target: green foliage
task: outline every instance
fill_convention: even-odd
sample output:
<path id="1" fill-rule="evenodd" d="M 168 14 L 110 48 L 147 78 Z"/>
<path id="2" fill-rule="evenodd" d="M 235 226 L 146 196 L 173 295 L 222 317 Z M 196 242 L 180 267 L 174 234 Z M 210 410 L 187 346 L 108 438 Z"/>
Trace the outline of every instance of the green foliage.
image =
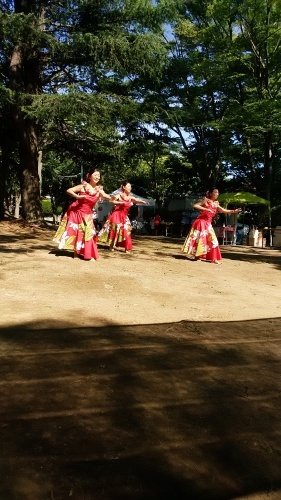
<path id="1" fill-rule="evenodd" d="M 225 184 L 229 175 L 269 198 L 276 163 L 272 162 L 274 146 L 279 139 L 279 131 L 281 122 L 280 107 L 280 74 L 281 54 L 280 33 L 281 21 L 280 0 L 274 0 L 268 3 L 261 1 L 245 0 L 238 3 L 231 0 L 213 0 L 209 2 L 172 2 L 172 9 L 176 8 L 174 38 L 169 43 L 171 50 L 169 63 L 163 76 L 158 107 L 162 109 L 162 119 L 180 138 L 188 160 L 198 173 L 203 185 L 207 187 L 210 182 Z M 162 6 L 167 7 L 165 0 Z"/>
<path id="2" fill-rule="evenodd" d="M 7 12 L 0 16 L 0 65 L 5 78 L 5 85 L 0 88 L 0 99 L 11 120 L 14 129 L 19 128 L 28 148 L 34 142 L 43 152 L 43 191 L 49 182 L 54 183 L 50 177 L 56 177 L 57 169 L 52 170 L 50 159 L 52 151 L 65 166 L 71 160 L 80 171 L 89 169 L 94 164 L 102 166 L 110 183 L 113 175 L 119 171 L 124 163 L 122 139 L 120 132 L 122 121 L 141 114 L 139 104 L 129 94 L 130 82 L 147 78 L 157 80 L 166 59 L 167 51 L 161 35 L 161 20 L 154 4 L 151 0 L 123 1 L 100 0 L 77 2 L 16 3 L 14 7 L 7 4 Z M 30 147 L 28 165 L 36 163 L 36 146 L 32 152 Z M 33 189 L 27 189 L 23 201 L 31 207 L 35 201 L 27 201 Z M 16 113 L 8 108 L 11 104 L 17 109 Z M 20 169 L 25 168 L 20 157 Z M 33 134 L 33 139 L 27 134 Z"/>
<path id="3" fill-rule="evenodd" d="M 41 201 L 42 207 L 42 211 L 43 217 L 52 216 L 53 214 L 51 200 L 49 199 L 42 199 Z"/>
<path id="4" fill-rule="evenodd" d="M 70 1 L 58 2 L 26 2 L 20 10 L 21 3 L 4 2 L 0 19 L 0 68 L 3 79 L 0 85 L 0 131 L 3 138 L 1 171 L 7 191 L 13 186 L 17 189 L 24 170 L 18 131 L 28 138 L 27 146 L 34 142 L 43 153 L 43 171 L 42 194 L 52 194 L 53 211 L 65 201 L 65 191 L 70 183 L 80 181 L 79 174 L 96 165 L 102 170 L 102 181 L 108 193 L 117 188 L 124 177 L 132 181 L 136 192 L 155 198 L 163 207 L 172 195 L 202 190 L 214 183 L 231 190 L 251 190 L 280 204 L 280 152 L 279 144 L 281 117 L 280 95 L 281 47 L 281 0 L 266 2 L 259 0 L 211 0 L 207 2 L 172 0 L 98 0 Z M 28 159 L 28 165 L 37 163 L 33 156 Z M 65 179 L 69 175 L 77 175 L 77 179 Z"/>

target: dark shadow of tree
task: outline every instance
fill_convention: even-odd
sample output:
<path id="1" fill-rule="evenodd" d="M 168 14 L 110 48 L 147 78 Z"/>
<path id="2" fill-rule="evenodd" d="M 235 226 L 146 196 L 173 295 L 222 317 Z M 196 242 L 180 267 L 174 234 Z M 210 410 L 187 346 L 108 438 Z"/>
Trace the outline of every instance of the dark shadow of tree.
<path id="1" fill-rule="evenodd" d="M 38 250 L 44 250 L 51 254 L 61 258 L 69 257 L 73 258 L 73 252 L 68 250 L 58 250 L 56 244 L 52 242 L 55 232 L 49 228 L 39 230 L 30 228 L 30 234 L 25 233 L 21 234 L 16 233 L 11 235 L 1 235 L 1 253 L 4 255 L 16 254 L 14 255 L 27 254 L 31 254 Z M 134 252 L 130 255 L 125 256 L 131 259 L 139 255 L 144 260 L 150 261 L 153 255 L 156 259 L 165 260 L 171 258 L 179 260 L 184 259 L 193 262 L 192 260 L 188 259 L 185 254 L 181 253 L 181 248 L 185 239 L 181 238 L 158 236 L 134 235 L 133 240 L 133 246 Z M 274 265 L 276 269 L 281 270 L 281 253 L 280 249 L 273 249 L 266 248 L 263 254 L 261 249 L 256 249 L 252 247 L 243 247 L 243 252 L 238 245 L 230 250 L 228 245 L 220 246 L 222 253 L 223 259 L 249 262 L 254 264 L 261 263 L 268 263 Z M 108 247 L 102 244 L 98 244 L 99 252 L 102 257 L 108 259 L 112 258 L 115 254 L 108 251 Z M 123 253 L 123 249 L 115 253 L 118 255 Z"/>
<path id="2" fill-rule="evenodd" d="M 26 228 L 26 232 L 20 233 L 16 232 L 16 228 L 14 234 L 0 234 L 0 250 L 3 255 L 8 254 L 6 255 L 12 254 L 19 255 L 27 253 L 32 253 L 38 250 L 52 250 L 54 246 L 52 239 L 55 233 L 49 230 L 39 229 L 35 229 L 29 228 L 29 235 Z"/>
<path id="3" fill-rule="evenodd" d="M 178 500 L 229 500 L 251 494 L 281 490 L 280 452 L 281 448 L 280 361 L 281 318 L 252 321 L 220 323 L 185 322 L 169 324 L 126 326 L 110 325 L 98 328 L 71 328 L 65 323 L 58 324 L 56 328 L 39 329 L 35 323 L 1 329 L 1 436 L 0 469 L 1 475 L 0 498 L 4 500 L 76 499 L 81 500 L 119 499 Z"/>
<path id="4" fill-rule="evenodd" d="M 239 248 L 236 247 L 234 252 L 227 251 L 227 249 L 223 249 L 223 258 L 231 260 L 236 260 L 249 262 L 254 264 L 259 263 L 269 263 L 274 265 L 277 269 L 281 270 L 281 251 L 278 249 L 265 249 L 266 254 L 265 252 L 264 256 L 261 249 L 260 252 L 255 252 L 255 248 L 251 248 L 245 253 L 239 252 Z"/>
<path id="5" fill-rule="evenodd" d="M 268 247 L 264 249 L 251 247 L 240 247 L 239 245 L 235 246 L 221 245 L 220 247 L 223 259 L 230 260 L 244 261 L 255 264 L 258 263 L 268 263 L 274 265 L 276 269 L 281 270 L 281 250 L 274 248 L 269 249 Z M 193 262 L 193 260 L 186 257 L 186 254 L 181 253 L 181 247 L 183 246 L 184 238 L 157 237 L 137 236 L 136 239 L 136 243 L 144 243 L 144 245 L 137 248 L 138 252 L 144 255 L 147 253 L 146 246 L 149 246 L 149 242 L 154 241 L 152 242 L 158 246 L 150 249 L 150 259 L 152 254 L 159 258 L 167 259 L 168 256 L 178 260 L 184 259 Z M 178 251 L 175 252 L 175 245 Z"/>

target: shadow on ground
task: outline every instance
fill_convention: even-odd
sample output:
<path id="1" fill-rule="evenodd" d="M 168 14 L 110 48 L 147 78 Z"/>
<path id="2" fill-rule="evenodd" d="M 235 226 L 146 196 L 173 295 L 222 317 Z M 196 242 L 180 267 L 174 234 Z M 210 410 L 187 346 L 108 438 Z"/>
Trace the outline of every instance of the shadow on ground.
<path id="1" fill-rule="evenodd" d="M 281 270 L 281 252 L 280 248 L 257 248 L 249 246 L 244 246 L 238 245 L 234 246 L 226 245 L 220 245 L 223 260 L 231 260 L 248 262 L 253 264 L 260 263 L 268 263 L 274 265 L 276 269 Z M 155 237 L 138 236 L 134 238 L 135 242 L 141 243 L 143 247 L 139 246 L 138 251 L 143 254 L 147 253 L 147 249 L 153 242 L 153 245 L 150 249 L 150 253 L 153 253 L 157 257 L 164 258 L 171 257 L 178 260 L 188 260 L 192 262 L 181 250 L 184 240 L 183 238 Z"/>
<path id="2" fill-rule="evenodd" d="M 261 248 L 258 252 L 253 248 L 247 248 L 243 247 L 243 252 L 239 251 L 239 247 L 235 247 L 233 251 L 228 251 L 225 247 L 221 247 L 223 248 L 222 253 L 223 258 L 233 260 L 244 261 L 252 263 L 266 263 L 273 264 L 277 269 L 281 270 L 281 254 L 280 249 L 270 249 L 268 248 L 264 249 L 264 254 Z"/>
<path id="3" fill-rule="evenodd" d="M 0 500 L 64 500 L 136 499 L 155 500 L 228 500 L 256 493 L 268 495 L 281 489 L 280 455 L 281 451 L 280 356 L 281 318 L 246 322 L 216 323 L 183 322 L 172 324 L 129 326 L 110 325 L 99 328 L 71 328 L 62 323 L 55 328 L 38 329 L 35 323 L 0 330 L 1 360 L 1 407 Z"/>

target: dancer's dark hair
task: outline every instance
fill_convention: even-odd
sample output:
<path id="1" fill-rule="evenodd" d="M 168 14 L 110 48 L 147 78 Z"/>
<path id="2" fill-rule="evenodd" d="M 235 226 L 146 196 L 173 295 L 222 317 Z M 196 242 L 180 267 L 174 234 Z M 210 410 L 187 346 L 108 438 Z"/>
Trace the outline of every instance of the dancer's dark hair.
<path id="1" fill-rule="evenodd" d="M 101 171 L 97 168 L 93 168 L 87 172 L 85 176 L 86 183 L 87 181 L 88 183 L 91 177 L 94 172 L 99 172 Z"/>
<path id="2" fill-rule="evenodd" d="M 206 198 L 210 198 L 212 193 L 213 193 L 214 190 L 218 190 L 217 189 L 216 187 L 211 187 L 206 193 L 206 195 L 205 193 Z"/>

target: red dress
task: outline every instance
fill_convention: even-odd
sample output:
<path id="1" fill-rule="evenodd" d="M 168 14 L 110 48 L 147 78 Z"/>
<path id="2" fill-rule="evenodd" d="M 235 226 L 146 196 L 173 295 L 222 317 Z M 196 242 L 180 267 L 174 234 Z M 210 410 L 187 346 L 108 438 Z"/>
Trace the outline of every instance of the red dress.
<path id="1" fill-rule="evenodd" d="M 132 227 L 128 215 L 130 208 L 132 205 L 131 199 L 127 200 L 123 200 L 123 203 L 115 206 L 98 235 L 98 241 L 100 242 L 109 244 L 111 246 L 124 247 L 126 251 L 131 250 L 132 248 L 132 239 L 131 235 Z M 121 194 L 120 196 L 122 200 L 123 199 Z"/>
<path id="2" fill-rule="evenodd" d="M 192 224 L 190 231 L 185 240 L 182 250 L 186 254 L 195 258 L 205 259 L 209 261 L 222 260 L 221 254 L 217 238 L 211 223 L 213 218 L 216 214 L 219 202 L 212 202 L 208 199 L 207 206 L 211 211 L 202 211 Z"/>
<path id="3" fill-rule="evenodd" d="M 61 249 L 74 250 L 77 254 L 82 256 L 87 260 L 92 259 L 96 260 L 99 256 L 96 241 L 95 242 L 96 231 L 93 220 L 93 208 L 98 201 L 100 196 L 99 191 L 102 187 L 97 187 L 94 194 L 85 193 L 85 197 L 77 200 L 71 204 L 64 216 L 56 233 L 53 241 L 59 243 L 58 248 Z"/>

